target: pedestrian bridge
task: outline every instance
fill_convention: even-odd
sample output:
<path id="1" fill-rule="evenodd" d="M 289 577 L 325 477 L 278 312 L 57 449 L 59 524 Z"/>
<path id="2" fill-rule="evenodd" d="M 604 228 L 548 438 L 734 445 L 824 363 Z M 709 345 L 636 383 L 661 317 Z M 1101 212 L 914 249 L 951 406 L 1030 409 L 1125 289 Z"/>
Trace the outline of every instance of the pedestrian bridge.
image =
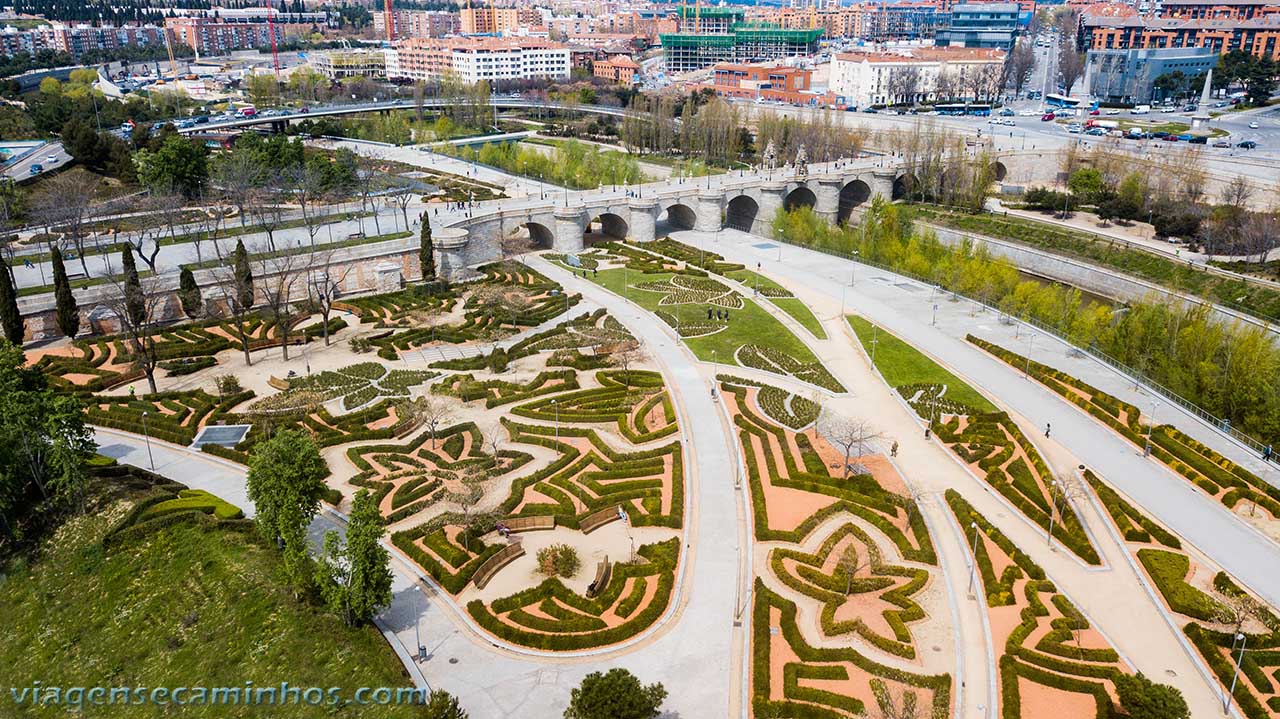
<path id="1" fill-rule="evenodd" d="M 529 247 L 571 253 L 585 250 L 594 241 L 627 239 L 646 243 L 675 230 L 717 231 L 731 228 L 772 238 L 772 222 L 778 209 L 808 206 L 829 222 L 842 223 L 877 196 L 892 200 L 904 194 L 912 180 L 901 171 L 901 162 L 887 156 L 811 165 L 806 173 L 795 168 L 652 183 L 632 188 L 617 187 L 578 192 L 554 193 L 545 200 L 493 202 L 432 232 L 441 275 L 460 280 L 469 268 L 508 256 L 512 238 Z"/>

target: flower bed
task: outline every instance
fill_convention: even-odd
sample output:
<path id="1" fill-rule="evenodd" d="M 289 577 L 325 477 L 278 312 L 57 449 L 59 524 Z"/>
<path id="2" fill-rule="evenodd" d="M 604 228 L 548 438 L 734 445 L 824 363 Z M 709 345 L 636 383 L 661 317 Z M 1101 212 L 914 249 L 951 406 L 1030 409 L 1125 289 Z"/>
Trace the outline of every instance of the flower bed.
<path id="1" fill-rule="evenodd" d="M 789 375 L 801 380 L 837 393 L 842 393 L 847 391 L 820 362 L 803 363 L 786 353 L 771 347 L 754 344 L 748 344 L 740 347 L 737 353 L 737 360 L 745 366 L 784 375 Z"/>

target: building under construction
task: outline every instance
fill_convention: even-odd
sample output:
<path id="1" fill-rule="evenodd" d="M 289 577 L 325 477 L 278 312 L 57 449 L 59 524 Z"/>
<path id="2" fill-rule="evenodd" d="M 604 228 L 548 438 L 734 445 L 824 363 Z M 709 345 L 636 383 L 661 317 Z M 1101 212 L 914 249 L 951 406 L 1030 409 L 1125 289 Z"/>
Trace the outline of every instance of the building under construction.
<path id="1" fill-rule="evenodd" d="M 817 52 L 819 40 L 823 33 L 823 28 L 788 29 L 775 25 L 746 23 L 741 21 L 741 10 L 736 8 L 696 8 L 687 12 L 682 6 L 680 32 L 660 35 L 667 72 L 679 73 L 699 70 L 722 62 L 737 63 L 762 62 L 786 57 L 811 55 Z"/>

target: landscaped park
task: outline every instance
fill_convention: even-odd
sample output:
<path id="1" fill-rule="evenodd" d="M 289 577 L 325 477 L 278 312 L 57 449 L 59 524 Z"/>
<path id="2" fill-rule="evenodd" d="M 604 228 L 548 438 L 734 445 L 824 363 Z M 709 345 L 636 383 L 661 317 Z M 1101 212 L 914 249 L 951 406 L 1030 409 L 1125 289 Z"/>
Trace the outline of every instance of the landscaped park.
<path id="1" fill-rule="evenodd" d="M 11 627 L 0 639 L 0 684 L 271 684 L 282 671 L 295 683 L 423 689 L 430 702 L 365 709 L 344 696 L 323 711 L 291 705 L 278 716 L 558 716 L 584 717 L 585 696 L 636 703 L 628 716 L 1151 719 L 1201 716 L 1280 717 L 1280 619 L 1272 558 L 1280 556 L 1280 495 L 1272 468 L 1221 432 L 1068 344 L 1018 324 L 1036 302 L 1003 313 L 978 301 L 1007 279 L 1007 268 L 977 256 L 933 258 L 990 272 L 991 283 L 949 288 L 842 259 L 833 246 L 789 247 L 743 233 L 681 231 L 647 244 L 612 238 L 577 252 L 540 251 L 477 267 L 465 282 L 436 279 L 265 311 L 235 312 L 5 349 L 4 452 L 47 467 L 21 496 L 51 509 L 22 518 L 6 507 L 6 541 L 16 554 L 0 582 L 0 608 Z M 1103 313 L 1079 301 L 1070 307 L 1081 323 Z M 230 716 L 209 705 L 188 710 L 194 716 Z M 861 219 L 881 233 L 892 215 Z M 54 716 L 54 709 L 23 709 L 17 716 Z M 112 716 L 151 716 L 133 706 Z"/>

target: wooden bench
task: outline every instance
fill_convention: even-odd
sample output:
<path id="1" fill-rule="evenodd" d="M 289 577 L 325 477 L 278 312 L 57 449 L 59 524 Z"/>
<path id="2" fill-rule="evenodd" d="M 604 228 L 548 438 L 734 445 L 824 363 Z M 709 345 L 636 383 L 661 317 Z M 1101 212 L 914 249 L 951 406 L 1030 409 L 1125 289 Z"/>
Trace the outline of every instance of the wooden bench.
<path id="1" fill-rule="evenodd" d="M 611 577 L 611 564 L 607 556 L 598 562 L 595 578 L 588 588 L 586 594 L 586 598 L 593 598 L 601 594 L 607 587 Z"/>
<path id="2" fill-rule="evenodd" d="M 592 513 L 583 518 L 580 523 L 580 529 L 584 534 L 588 534 L 605 525 L 620 518 L 621 506 L 615 505 Z"/>
<path id="3" fill-rule="evenodd" d="M 290 384 L 287 380 L 275 377 L 276 376 L 270 376 L 268 380 L 269 386 L 282 391 L 288 390 L 290 388 Z"/>
<path id="4" fill-rule="evenodd" d="M 520 543 L 513 543 L 505 547 L 485 561 L 477 570 L 473 577 L 473 582 L 478 589 L 483 589 L 491 578 L 502 568 L 511 562 L 525 554 L 525 550 Z"/>
<path id="5" fill-rule="evenodd" d="M 549 530 L 556 528 L 556 519 L 554 515 L 549 515 L 545 516 L 541 516 L 519 517 L 503 520 L 503 524 L 511 532 L 515 533 L 527 531 Z"/>
<path id="6" fill-rule="evenodd" d="M 351 240 L 362 239 L 366 236 L 364 232 L 355 232 L 348 234 L 346 239 Z"/>

